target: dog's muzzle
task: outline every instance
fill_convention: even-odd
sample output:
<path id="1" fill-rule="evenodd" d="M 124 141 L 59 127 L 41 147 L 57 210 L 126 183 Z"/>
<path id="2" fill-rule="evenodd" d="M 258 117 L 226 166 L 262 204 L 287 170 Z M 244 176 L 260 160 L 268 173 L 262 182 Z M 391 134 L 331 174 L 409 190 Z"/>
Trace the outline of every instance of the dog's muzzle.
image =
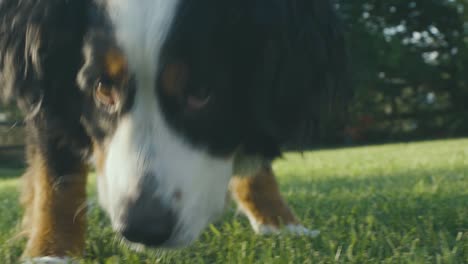
<path id="1" fill-rule="evenodd" d="M 172 210 L 164 205 L 159 198 L 142 191 L 137 198 L 125 202 L 126 206 L 125 213 L 121 216 L 120 231 L 124 238 L 131 242 L 142 244 L 149 246 L 160 246 L 167 242 L 170 238 L 176 225 L 176 220 L 177 218 Z"/>

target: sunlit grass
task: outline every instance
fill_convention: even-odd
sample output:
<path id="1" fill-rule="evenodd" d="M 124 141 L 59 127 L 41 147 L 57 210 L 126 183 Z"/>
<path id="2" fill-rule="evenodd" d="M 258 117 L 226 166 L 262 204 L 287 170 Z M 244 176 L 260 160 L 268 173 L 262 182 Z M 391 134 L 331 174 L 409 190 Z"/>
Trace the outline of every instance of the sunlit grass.
<path id="1" fill-rule="evenodd" d="M 129 250 L 115 239 L 105 216 L 96 205 L 95 196 L 91 194 L 90 203 L 88 236 L 85 263 L 310 263 L 468 263 L 468 139 L 341 149 L 287 154 L 284 159 L 276 162 L 274 166 L 279 178 L 284 195 L 306 227 L 321 229 L 322 234 L 317 238 L 282 236 L 261 237 L 253 234 L 246 219 L 235 215 L 234 207 L 228 210 L 222 219 L 206 230 L 198 242 L 188 248 L 175 251 L 148 250 L 138 253 Z M 0 257 L 1 263 L 16 263 L 25 240 L 10 240 L 16 233 L 20 215 L 17 199 L 17 181 L 14 177 L 21 173 L 16 170 L 0 169 Z M 94 185 L 91 180 L 90 193 L 94 193 Z"/>

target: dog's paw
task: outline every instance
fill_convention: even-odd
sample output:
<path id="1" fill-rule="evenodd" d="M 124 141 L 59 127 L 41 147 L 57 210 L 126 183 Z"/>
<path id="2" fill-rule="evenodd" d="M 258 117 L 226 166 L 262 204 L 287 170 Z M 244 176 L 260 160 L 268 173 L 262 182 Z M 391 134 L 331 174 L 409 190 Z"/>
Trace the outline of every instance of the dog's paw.
<path id="1" fill-rule="evenodd" d="M 307 236 L 314 238 L 318 236 L 319 236 L 320 232 L 319 230 L 312 230 L 305 227 L 301 225 L 297 225 L 291 224 L 290 225 L 286 225 L 284 228 L 284 231 L 291 234 Z"/>
<path id="2" fill-rule="evenodd" d="M 34 258 L 28 259 L 22 262 L 24 264 L 75 264 L 79 262 L 73 260 L 73 259 L 65 257 L 36 257 L 38 258 Z"/>
<path id="3" fill-rule="evenodd" d="M 275 227 L 276 226 L 266 225 L 262 224 L 258 225 L 255 231 L 259 234 L 263 235 L 282 234 L 289 234 L 301 236 L 308 236 L 313 238 L 317 237 L 320 233 L 320 231 L 318 230 L 312 230 L 305 227 L 301 225 L 295 224 L 290 224 L 286 225 L 281 228 Z"/>

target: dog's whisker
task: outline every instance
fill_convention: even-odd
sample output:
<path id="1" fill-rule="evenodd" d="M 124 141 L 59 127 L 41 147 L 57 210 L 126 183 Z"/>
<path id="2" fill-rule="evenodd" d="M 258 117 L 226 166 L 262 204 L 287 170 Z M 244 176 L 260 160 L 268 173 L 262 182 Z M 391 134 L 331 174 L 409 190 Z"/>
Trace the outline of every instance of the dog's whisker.
<path id="1" fill-rule="evenodd" d="M 73 223 L 75 223 L 76 219 L 80 213 L 81 213 L 87 209 L 88 208 L 88 204 L 90 204 L 86 201 L 84 202 L 79 206 L 74 215 L 73 219 Z"/>

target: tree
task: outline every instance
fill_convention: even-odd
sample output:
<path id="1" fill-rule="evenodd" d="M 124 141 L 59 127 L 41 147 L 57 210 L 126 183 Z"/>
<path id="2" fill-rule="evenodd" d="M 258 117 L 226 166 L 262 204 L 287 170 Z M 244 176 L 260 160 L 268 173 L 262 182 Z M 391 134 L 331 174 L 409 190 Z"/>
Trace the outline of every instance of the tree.
<path id="1" fill-rule="evenodd" d="M 360 133 L 361 140 L 379 140 L 434 137 L 464 135 L 468 130 L 468 111 L 467 107 L 468 97 L 468 45 L 467 3 L 461 0 L 415 0 L 411 1 L 399 0 L 390 1 L 372 0 L 356 0 L 350 1 L 340 0 L 338 6 L 348 30 L 348 43 L 352 58 L 352 74 L 354 78 L 356 91 L 352 109 L 353 122 L 352 127 Z"/>

